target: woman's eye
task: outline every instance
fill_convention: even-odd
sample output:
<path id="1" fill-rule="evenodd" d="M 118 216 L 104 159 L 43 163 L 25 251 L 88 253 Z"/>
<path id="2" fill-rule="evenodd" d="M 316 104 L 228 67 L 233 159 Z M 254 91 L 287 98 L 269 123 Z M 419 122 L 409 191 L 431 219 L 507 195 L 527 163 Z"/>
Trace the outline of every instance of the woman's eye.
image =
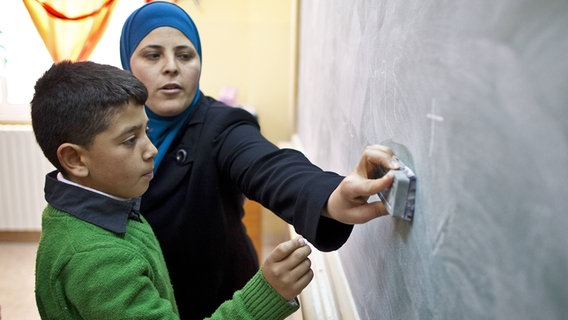
<path id="1" fill-rule="evenodd" d="M 145 58 L 151 60 L 155 60 L 159 58 L 160 56 L 160 54 L 158 53 L 147 53 L 146 55 L 145 53 Z"/>
<path id="2" fill-rule="evenodd" d="M 182 60 L 187 61 L 191 60 L 195 55 L 194 53 L 180 53 L 179 55 L 178 53 L 178 58 Z"/>

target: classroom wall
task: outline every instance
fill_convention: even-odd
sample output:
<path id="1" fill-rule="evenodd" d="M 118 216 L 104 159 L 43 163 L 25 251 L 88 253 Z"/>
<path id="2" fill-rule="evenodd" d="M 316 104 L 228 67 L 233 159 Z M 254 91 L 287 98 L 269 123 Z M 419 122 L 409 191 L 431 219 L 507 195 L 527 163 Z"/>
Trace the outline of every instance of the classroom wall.
<path id="1" fill-rule="evenodd" d="M 238 1 L 226 0 L 179 0 L 175 2 L 185 9 L 195 22 L 200 33 L 203 57 L 203 65 L 200 87 L 205 94 L 218 98 L 224 86 L 237 88 L 236 103 L 253 107 L 258 115 L 263 132 L 268 139 L 275 143 L 289 139 L 293 131 L 293 92 L 295 79 L 296 39 L 296 13 L 298 0 L 242 0 Z M 33 93 L 33 86 L 38 77 L 51 65 L 52 61 L 33 25 L 31 19 L 22 21 L 23 30 L 4 29 L 3 36 L 9 33 L 11 39 L 16 32 L 31 45 L 24 48 L 8 46 L 8 51 L 13 53 L 8 58 L 10 65 L 23 66 L 28 72 L 24 75 L 15 72 L 7 79 L 8 83 L 19 83 L 18 88 L 23 87 L 30 97 Z M 107 29 L 89 59 L 101 63 L 111 64 L 120 67 L 119 50 L 120 34 L 124 21 L 133 10 L 144 4 L 144 0 L 124 0 L 117 3 L 109 21 Z M 14 122 L 21 123 L 29 123 L 29 112 L 25 106 L 21 108 L 23 112 L 16 112 L 1 108 L 4 95 L 0 92 L 0 123 Z M 21 1 L 8 9 L 12 16 L 28 17 L 28 12 Z M 33 52 L 33 58 L 15 61 L 14 57 L 29 57 L 29 52 Z M 12 103 L 25 104 L 32 98 L 24 98 Z M 4 74 L 0 74 L 0 91 L 5 83 Z M 8 10 L 5 4 L 0 12 Z M 0 18 L 0 27 L 5 26 Z M 26 63 L 33 60 L 33 64 Z"/>
<path id="2" fill-rule="evenodd" d="M 360 317 L 364 319 L 563 319 L 568 313 L 568 168 L 568 35 L 568 2 L 564 0 L 523 1 L 519 0 L 480 1 L 313 0 L 300 2 L 298 93 L 298 134 L 307 155 L 322 168 L 348 174 L 355 166 L 366 145 L 380 143 L 390 146 L 418 175 L 415 219 L 412 223 L 385 216 L 355 228 L 349 240 L 338 252 Z"/>
<path id="3" fill-rule="evenodd" d="M 274 143 L 289 140 L 293 130 L 293 96 L 290 91 L 294 89 L 295 73 L 295 37 L 297 0 L 248 0 L 244 1 L 214 0 L 200 1 L 197 7 L 194 1 L 182 0 L 178 2 L 193 18 L 199 29 L 203 52 L 203 66 L 200 86 L 206 94 L 217 97 L 225 86 L 237 88 L 237 103 L 254 107 L 258 115 L 263 134 Z"/>

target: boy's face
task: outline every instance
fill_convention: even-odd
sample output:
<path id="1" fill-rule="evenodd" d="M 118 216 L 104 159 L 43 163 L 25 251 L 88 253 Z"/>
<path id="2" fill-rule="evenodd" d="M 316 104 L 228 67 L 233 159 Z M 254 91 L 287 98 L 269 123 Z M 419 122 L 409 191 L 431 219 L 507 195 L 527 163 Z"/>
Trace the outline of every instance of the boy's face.
<path id="1" fill-rule="evenodd" d="M 146 135 L 148 119 L 142 106 L 130 103 L 115 115 L 110 124 L 108 129 L 97 135 L 89 149 L 84 149 L 81 156 L 89 173 L 81 179 L 80 184 L 111 195 L 123 198 L 132 198 L 140 196 L 146 191 L 153 176 L 153 158 L 157 155 L 157 150 Z"/>

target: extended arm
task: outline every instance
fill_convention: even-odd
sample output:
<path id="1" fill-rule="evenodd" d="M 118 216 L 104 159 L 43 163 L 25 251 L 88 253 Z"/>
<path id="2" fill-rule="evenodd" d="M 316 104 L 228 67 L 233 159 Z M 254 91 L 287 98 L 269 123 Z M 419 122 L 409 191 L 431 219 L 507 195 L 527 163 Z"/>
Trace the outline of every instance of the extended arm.
<path id="1" fill-rule="evenodd" d="M 325 209 L 323 215 L 347 224 L 359 224 L 367 222 L 373 219 L 388 214 L 382 202 L 378 201 L 367 203 L 370 196 L 375 194 L 391 185 L 393 178 L 392 174 L 388 174 L 379 179 L 371 179 L 374 169 L 378 166 L 391 169 L 398 169 L 399 166 L 393 158 L 393 152 L 387 147 L 379 145 L 373 145 L 367 147 L 362 155 L 360 160 L 353 172 L 344 178 L 336 189 L 331 194 Z"/>

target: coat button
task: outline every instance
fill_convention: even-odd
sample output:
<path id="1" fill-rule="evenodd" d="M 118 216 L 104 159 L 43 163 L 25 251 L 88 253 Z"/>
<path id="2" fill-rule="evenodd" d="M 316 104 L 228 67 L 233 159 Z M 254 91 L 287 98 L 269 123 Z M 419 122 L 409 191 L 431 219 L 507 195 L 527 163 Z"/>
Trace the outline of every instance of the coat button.
<path id="1" fill-rule="evenodd" d="M 186 150 L 184 149 L 178 149 L 176 153 L 176 161 L 180 164 L 184 164 L 184 163 L 187 159 L 187 155 L 188 155 Z"/>

